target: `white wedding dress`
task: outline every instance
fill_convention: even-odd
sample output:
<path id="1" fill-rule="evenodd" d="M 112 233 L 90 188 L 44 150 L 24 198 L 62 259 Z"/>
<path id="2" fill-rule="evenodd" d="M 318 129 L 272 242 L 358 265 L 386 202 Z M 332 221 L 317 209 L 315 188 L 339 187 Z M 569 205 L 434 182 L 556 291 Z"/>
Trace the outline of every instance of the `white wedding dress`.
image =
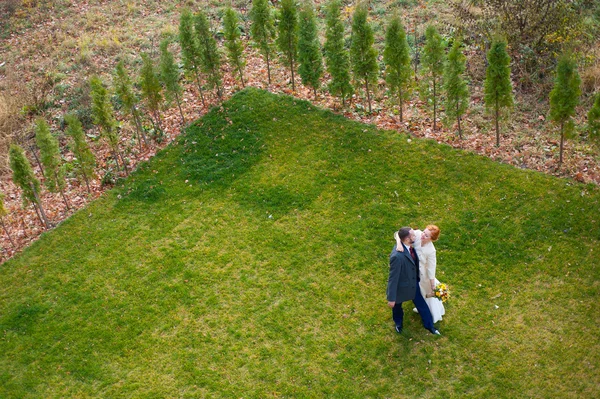
<path id="1" fill-rule="evenodd" d="M 445 314 L 445 309 L 441 300 L 434 297 L 428 298 L 425 296 L 433 292 L 431 288 L 430 280 L 434 278 L 436 286 L 440 282 L 435 278 L 436 268 L 436 251 L 432 242 L 422 246 L 421 243 L 422 230 L 414 230 L 415 234 L 415 240 L 414 247 L 419 258 L 420 288 L 423 296 L 431 312 L 434 323 L 441 320 L 443 315 Z"/>

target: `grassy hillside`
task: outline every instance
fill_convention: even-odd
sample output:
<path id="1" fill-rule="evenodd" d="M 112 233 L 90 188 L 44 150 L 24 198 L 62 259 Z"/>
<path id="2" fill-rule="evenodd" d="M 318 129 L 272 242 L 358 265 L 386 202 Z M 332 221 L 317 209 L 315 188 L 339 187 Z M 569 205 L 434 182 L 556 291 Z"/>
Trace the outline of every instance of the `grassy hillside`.
<path id="1" fill-rule="evenodd" d="M 600 190 L 500 164 L 438 144 L 355 123 L 299 100 L 248 89 L 216 108 L 120 186 L 45 235 L 21 255 L 0 266 L 0 398 L 50 398 L 351 397 L 507 397 L 594 397 L 600 392 L 598 310 L 600 249 Z M 392 232 L 402 225 L 422 226 L 432 222 L 442 227 L 438 248 L 438 278 L 451 285 L 453 295 L 443 321 L 438 324 L 442 338 L 427 333 L 407 303 L 404 335 L 396 335 L 385 299 L 388 255 L 392 247 Z"/>

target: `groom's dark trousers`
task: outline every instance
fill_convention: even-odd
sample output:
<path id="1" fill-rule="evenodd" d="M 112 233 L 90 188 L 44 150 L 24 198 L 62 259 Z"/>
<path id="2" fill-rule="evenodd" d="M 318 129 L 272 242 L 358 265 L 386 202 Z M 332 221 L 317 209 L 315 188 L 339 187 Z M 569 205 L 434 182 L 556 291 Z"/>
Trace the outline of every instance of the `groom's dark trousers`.
<path id="1" fill-rule="evenodd" d="M 423 325 L 427 330 L 431 331 L 434 327 L 432 320 L 432 316 L 428 307 L 421 293 L 419 285 L 417 284 L 415 295 L 413 302 L 419 313 L 421 317 Z M 392 309 L 393 319 L 396 325 L 402 327 L 403 325 L 403 319 L 404 313 L 402 307 L 402 303 L 396 303 Z"/>

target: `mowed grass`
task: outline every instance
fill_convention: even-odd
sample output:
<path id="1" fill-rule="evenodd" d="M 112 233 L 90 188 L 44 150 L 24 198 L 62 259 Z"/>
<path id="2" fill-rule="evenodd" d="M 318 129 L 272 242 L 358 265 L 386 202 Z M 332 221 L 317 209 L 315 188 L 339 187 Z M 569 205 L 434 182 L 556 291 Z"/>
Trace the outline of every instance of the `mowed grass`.
<path id="1" fill-rule="evenodd" d="M 504 165 L 442 145 L 352 122 L 299 100 L 247 88 L 191 126 L 186 133 L 117 188 L 48 233 L 19 256 L 0 266 L 0 398 L 263 398 L 267 397 L 332 398 L 596 397 L 600 392 L 600 314 L 598 310 L 600 247 L 600 189 Z M 404 335 L 395 334 L 385 293 L 393 231 L 403 225 L 423 227 L 430 222 L 443 229 L 438 243 L 438 278 L 450 284 L 452 293 L 443 322 L 437 323 L 443 337 L 429 335 L 407 303 Z"/>

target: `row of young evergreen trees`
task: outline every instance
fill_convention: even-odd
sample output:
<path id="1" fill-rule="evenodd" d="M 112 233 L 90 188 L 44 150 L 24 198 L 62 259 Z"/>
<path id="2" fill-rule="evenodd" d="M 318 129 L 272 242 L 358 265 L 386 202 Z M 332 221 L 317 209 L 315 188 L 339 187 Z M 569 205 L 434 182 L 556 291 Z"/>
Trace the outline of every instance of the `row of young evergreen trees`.
<path id="1" fill-rule="evenodd" d="M 89 78 L 92 117 L 101 137 L 108 143 L 117 171 L 121 169 L 128 175 L 127 158 L 120 146 L 119 127 L 111 98 L 113 92 L 121 105 L 122 114 L 131 118 L 140 147 L 149 146 L 149 141 L 142 121 L 143 117 L 141 109 L 145 110 L 153 128 L 155 138 L 161 139 L 163 134 L 161 114 L 165 101 L 177 103 L 182 123 L 186 123 L 182 107 L 183 88 L 179 68 L 169 48 L 170 41 L 166 39 L 160 43 L 160 55 L 159 66 L 155 65 L 150 54 L 141 53 L 142 64 L 138 82 L 140 96 L 136 93 L 133 82 L 121 60 L 114 70 L 112 93 L 101 79 L 95 75 Z M 221 62 L 216 40 L 212 34 L 207 16 L 201 12 L 193 16 L 188 12 L 183 13 L 180 40 L 186 69 L 195 73 L 203 103 L 204 99 L 200 77 L 201 72 L 207 77 L 208 87 L 216 87 L 218 98 L 222 99 L 221 76 Z M 64 191 L 66 186 L 65 171 L 57 138 L 52 134 L 46 121 L 41 118 L 36 121 L 35 137 L 40 156 L 36 155 L 36 148 L 30 148 L 36 160 L 47 190 L 54 193 L 60 192 L 68 211 L 70 206 Z M 41 222 L 46 228 L 51 225 L 41 200 L 41 185 L 23 148 L 14 142 L 9 148 L 9 162 L 15 184 L 21 189 L 24 206 L 32 204 Z M 66 129 L 65 134 L 72 138 L 71 149 L 74 155 L 74 165 L 77 176 L 82 178 L 90 192 L 90 181 L 95 175 L 95 157 L 89 146 L 81 123 L 75 114 L 66 114 L 64 118 Z M 227 30 L 230 54 L 238 62 L 237 67 L 243 82 L 242 49 L 236 17 L 231 8 L 226 15 L 226 21 L 232 29 Z M 0 222 L 9 238 L 13 242 L 3 219 L 7 212 L 0 194 Z M 191 43 L 190 47 L 184 46 Z"/>
<path id="2" fill-rule="evenodd" d="M 367 99 L 368 109 L 371 113 L 371 93 L 377 85 L 379 76 L 378 54 L 374 46 L 374 36 L 373 29 L 368 20 L 368 10 L 364 3 L 357 5 L 352 17 L 350 48 L 346 49 L 340 0 L 331 0 L 325 8 L 326 22 L 325 41 L 322 51 L 318 36 L 316 16 L 311 1 L 306 1 L 299 8 L 294 0 L 282 0 L 278 14 L 278 27 L 274 29 L 273 13 L 267 0 L 253 0 L 250 16 L 252 24 L 251 31 L 253 41 L 261 51 L 267 63 L 268 78 L 270 83 L 270 61 L 272 57 L 271 42 L 276 43 L 284 64 L 290 71 L 292 87 L 295 91 L 295 75 L 296 63 L 302 83 L 312 88 L 316 97 L 324 73 L 323 56 L 330 79 L 328 87 L 331 94 L 341 98 L 343 104 L 355 92 L 352 83 L 362 86 Z M 470 96 L 465 74 L 466 68 L 466 58 L 462 50 L 463 44 L 459 33 L 452 38 L 449 52 L 446 43 L 435 26 L 431 25 L 426 28 L 424 46 L 421 60 L 419 93 L 432 110 L 434 131 L 438 128 L 439 110 L 443 108 L 448 121 L 457 123 L 459 137 L 462 138 L 462 118 L 469 106 Z M 385 66 L 384 75 L 388 90 L 393 97 L 397 98 L 400 121 L 403 121 L 404 103 L 410 99 L 416 77 L 411 67 L 410 49 L 401 19 L 396 12 L 389 20 L 386 29 L 383 59 Z M 506 41 L 498 36 L 493 41 L 487 54 L 487 64 L 484 86 L 484 100 L 486 108 L 492 115 L 495 123 L 496 145 L 500 146 L 500 120 L 514 104 L 510 62 Z M 564 140 L 574 132 L 573 116 L 581 94 L 579 77 L 574 59 L 568 53 L 559 58 L 556 73 L 555 86 L 550 95 L 550 118 L 560 126 L 560 149 L 559 166 L 563 161 Z M 590 138 L 600 139 L 600 92 L 588 114 Z"/>
<path id="3" fill-rule="evenodd" d="M 267 80 L 271 84 L 271 67 L 276 45 L 283 63 L 290 71 L 292 87 L 295 91 L 295 73 L 297 69 L 303 84 L 311 88 L 316 96 L 324 74 L 323 59 L 330 78 L 326 88 L 344 104 L 354 93 L 353 83 L 363 86 L 371 113 L 371 93 L 378 83 L 379 71 L 373 33 L 366 6 L 359 4 L 353 13 L 350 46 L 346 47 L 340 0 L 332 0 L 327 4 L 325 42 L 321 50 L 315 12 L 311 2 L 305 2 L 299 9 L 294 0 L 282 0 L 275 25 L 275 14 L 268 0 L 253 0 L 251 12 L 251 38 L 265 59 L 267 66 Z M 169 50 L 170 41 L 166 39 L 160 43 L 160 62 L 155 65 L 150 54 L 141 53 L 142 65 L 139 75 L 139 96 L 122 61 L 115 68 L 112 88 L 120 103 L 122 113 L 131 118 L 140 147 L 149 145 L 141 109 L 145 110 L 156 138 L 160 138 L 163 130 L 161 116 L 165 101 L 177 103 L 182 123 L 186 123 L 182 107 L 183 88 L 179 69 L 173 55 Z M 465 75 L 466 61 L 459 36 L 452 37 L 450 49 L 446 54 L 446 43 L 434 26 L 427 26 L 421 62 L 419 92 L 433 111 L 433 128 L 437 129 L 440 101 L 448 120 L 457 121 L 458 133 L 462 138 L 461 119 L 468 109 L 470 96 Z M 185 75 L 195 81 L 201 101 L 206 105 L 206 89 L 214 89 L 219 100 L 223 98 L 222 75 L 222 57 L 208 18 L 203 11 L 193 14 L 187 9 L 181 13 L 178 37 Z M 399 116 L 402 122 L 404 104 L 412 95 L 415 80 L 406 33 L 399 16 L 395 14 L 390 19 L 386 29 L 383 57 L 387 89 L 398 102 Z M 514 102 L 510 77 L 510 61 L 504 40 L 498 39 L 493 42 L 487 55 L 488 64 L 484 86 L 484 102 L 494 117 L 497 146 L 500 139 L 500 121 L 503 110 L 510 108 Z M 580 81 L 575 62 L 569 55 L 559 58 L 555 86 L 550 95 L 550 116 L 561 128 L 560 164 L 562 163 L 564 138 L 574 131 L 573 118 L 580 94 Z M 89 79 L 91 91 L 93 119 L 110 148 L 116 167 L 128 174 L 127 159 L 119 144 L 119 129 L 108 88 L 97 75 Z M 60 192 L 67 208 L 69 204 L 64 192 L 65 180 L 59 145 L 45 121 L 41 119 L 36 122 L 36 142 L 40 151 L 39 169 L 43 175 L 46 188 L 51 192 Z M 10 146 L 9 157 L 14 181 L 23 191 L 24 204 L 32 203 L 42 223 L 49 226 L 40 198 L 40 184 L 22 148 L 14 144 Z M 71 137 L 76 169 L 90 191 L 89 181 L 94 177 L 95 158 L 87 143 L 81 123 L 74 114 L 64 116 L 67 136 Z M 229 6 L 224 15 L 224 45 L 232 71 L 245 87 L 244 71 L 245 61 L 238 14 Z M 600 93 L 588 115 L 591 137 L 600 137 Z M 0 222 L 6 230 L 3 218 L 7 212 L 0 199 Z"/>
<path id="4" fill-rule="evenodd" d="M 169 40 L 164 40 L 160 45 L 160 64 L 158 70 L 148 54 L 143 53 L 139 82 L 141 97 L 136 94 L 133 83 L 122 61 L 115 68 L 113 80 L 113 91 L 121 105 L 123 113 L 131 117 L 140 148 L 150 145 L 142 120 L 140 105 L 141 100 L 154 128 L 155 137 L 161 139 L 162 127 L 160 112 L 163 106 L 163 95 L 167 100 L 177 102 L 183 125 L 185 120 L 181 105 L 183 89 L 180 83 L 180 73 L 172 53 L 168 50 Z M 94 123 L 100 131 L 100 135 L 108 144 L 117 170 L 122 169 L 125 175 L 129 175 L 128 160 L 120 145 L 119 128 L 111 98 L 112 94 L 100 78 L 95 75 L 89 78 L 90 94 L 92 102 L 91 109 Z M 68 211 L 70 206 L 64 191 L 66 185 L 65 176 L 65 165 L 62 160 L 58 139 L 52 134 L 46 121 L 42 117 L 35 122 L 35 140 L 41 156 L 37 157 L 35 148 L 31 148 L 48 191 L 54 193 L 60 192 Z M 23 148 L 14 142 L 9 148 L 9 162 L 15 184 L 21 188 L 24 206 L 32 203 L 43 226 L 50 227 L 50 222 L 46 216 L 40 194 L 41 186 L 40 181 L 36 176 Z M 94 178 L 96 159 L 87 142 L 82 124 L 75 114 L 68 114 L 63 116 L 66 127 L 65 134 L 71 138 L 71 147 L 74 157 L 74 168 L 77 176 L 84 181 L 90 193 L 90 180 Z M 0 216 L 5 216 L 5 209 L 0 200 Z"/>

